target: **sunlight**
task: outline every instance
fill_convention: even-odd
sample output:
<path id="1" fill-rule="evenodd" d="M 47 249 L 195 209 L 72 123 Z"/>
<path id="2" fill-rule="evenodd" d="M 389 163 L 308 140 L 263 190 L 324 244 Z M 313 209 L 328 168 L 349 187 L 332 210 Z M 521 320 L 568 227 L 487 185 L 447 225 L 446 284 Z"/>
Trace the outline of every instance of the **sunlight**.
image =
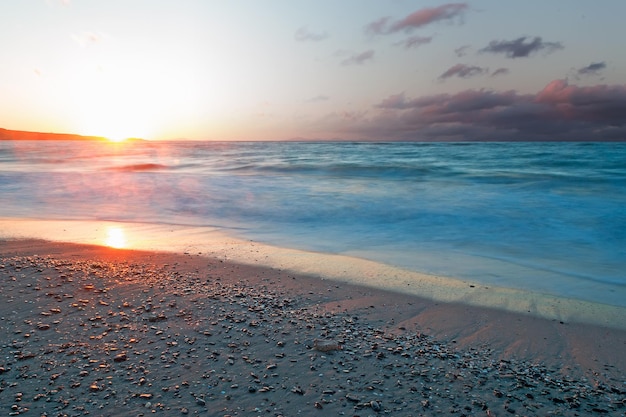
<path id="1" fill-rule="evenodd" d="M 76 109 L 73 114 L 75 127 L 75 131 L 83 135 L 104 137 L 113 142 L 119 142 L 129 138 L 150 138 L 158 129 L 163 117 L 162 102 L 155 97 L 154 85 L 158 82 L 149 77 L 149 70 L 142 74 L 138 74 L 139 69 L 123 68 L 121 64 L 99 69 L 95 71 L 86 69 L 76 72 L 74 81 L 77 86 L 72 98 Z"/>
<path id="2" fill-rule="evenodd" d="M 127 137 L 119 136 L 107 136 L 106 139 L 112 142 L 121 142 L 127 140 L 125 139 L 129 139 Z"/>
<path id="3" fill-rule="evenodd" d="M 113 142 L 120 142 L 130 138 L 148 138 L 151 133 L 147 123 L 143 121 L 149 118 L 139 110 L 132 111 L 122 105 L 118 105 L 113 101 L 108 102 L 92 103 L 84 108 L 84 113 L 80 116 L 81 134 L 86 135 L 101 136 Z"/>
<path id="4" fill-rule="evenodd" d="M 127 244 L 124 228 L 117 226 L 109 226 L 107 230 L 107 234 L 106 238 L 104 242 L 106 246 L 118 249 L 125 248 Z"/>

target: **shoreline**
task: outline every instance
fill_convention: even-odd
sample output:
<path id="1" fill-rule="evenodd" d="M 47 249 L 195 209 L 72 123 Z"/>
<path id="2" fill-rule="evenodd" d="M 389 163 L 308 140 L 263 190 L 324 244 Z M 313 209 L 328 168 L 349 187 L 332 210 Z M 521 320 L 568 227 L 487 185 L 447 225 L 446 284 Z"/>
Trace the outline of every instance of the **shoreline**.
<path id="1" fill-rule="evenodd" d="M 459 415 L 541 414 L 624 413 L 626 331 L 590 325 L 567 323 L 456 303 L 444 303 L 373 288 L 195 254 L 141 251 L 28 239 L 1 240 L 0 277 L 2 281 L 1 329 L 3 342 L 0 369 L 0 404 L 14 416 L 27 411 L 63 412 L 69 415 L 148 415 L 156 412 L 165 415 L 224 415 L 297 414 L 342 415 L 346 413 L 386 414 L 399 412 L 428 415 L 441 412 Z"/>
<path id="2" fill-rule="evenodd" d="M 228 261 L 289 271 L 296 274 L 305 274 L 319 278 L 382 289 L 427 298 L 435 301 L 498 309 L 504 311 L 570 323 L 580 323 L 626 330 L 626 307 L 618 306 L 518 289 L 483 284 L 469 280 L 425 274 L 364 259 L 338 254 L 328 254 L 277 247 L 234 237 L 218 227 L 205 227 L 113 222 L 109 221 L 51 220 L 0 218 L 0 238 L 40 238 L 46 240 L 110 246 L 120 245 L 130 249 L 199 254 Z"/>

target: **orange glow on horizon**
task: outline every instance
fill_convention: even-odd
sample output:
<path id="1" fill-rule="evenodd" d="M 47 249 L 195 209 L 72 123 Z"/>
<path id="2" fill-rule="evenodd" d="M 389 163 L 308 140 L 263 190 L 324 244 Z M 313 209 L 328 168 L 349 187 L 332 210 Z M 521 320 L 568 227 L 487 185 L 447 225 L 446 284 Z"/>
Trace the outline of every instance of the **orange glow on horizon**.
<path id="1" fill-rule="evenodd" d="M 129 138 L 123 137 L 106 137 L 107 140 L 113 142 L 121 142 L 126 140 Z"/>

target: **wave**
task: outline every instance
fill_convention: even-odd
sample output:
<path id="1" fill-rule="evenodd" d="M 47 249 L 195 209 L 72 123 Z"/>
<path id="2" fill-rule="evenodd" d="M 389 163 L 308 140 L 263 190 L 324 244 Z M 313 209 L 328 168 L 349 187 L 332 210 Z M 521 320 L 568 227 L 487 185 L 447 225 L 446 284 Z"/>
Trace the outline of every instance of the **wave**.
<path id="1" fill-rule="evenodd" d="M 133 172 L 152 171 L 165 170 L 169 169 L 169 166 L 161 164 L 151 163 L 141 163 L 139 164 L 133 164 L 114 167 L 107 168 L 108 171 L 123 172 Z"/>

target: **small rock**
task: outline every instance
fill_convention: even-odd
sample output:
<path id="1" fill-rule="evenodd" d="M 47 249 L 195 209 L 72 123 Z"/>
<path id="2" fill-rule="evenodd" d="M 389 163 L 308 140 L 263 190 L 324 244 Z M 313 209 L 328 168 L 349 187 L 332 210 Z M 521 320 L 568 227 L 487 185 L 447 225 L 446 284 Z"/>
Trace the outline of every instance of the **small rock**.
<path id="1" fill-rule="evenodd" d="M 323 352 L 328 352 L 342 349 L 342 346 L 338 343 L 334 341 L 330 340 L 321 340 L 315 339 L 313 342 L 313 349 Z"/>
<path id="2" fill-rule="evenodd" d="M 358 396 L 354 394 L 350 393 L 347 393 L 345 397 L 348 401 L 358 403 L 360 400 Z"/>
<path id="3" fill-rule="evenodd" d="M 126 353 L 121 353 L 117 355 L 113 358 L 114 362 L 122 362 L 127 360 L 128 359 Z"/>
<path id="4" fill-rule="evenodd" d="M 372 409 L 373 410 L 377 412 L 382 410 L 382 406 L 381 405 L 378 401 L 374 400 L 373 400 L 371 401 L 370 402 L 370 406 Z"/>

